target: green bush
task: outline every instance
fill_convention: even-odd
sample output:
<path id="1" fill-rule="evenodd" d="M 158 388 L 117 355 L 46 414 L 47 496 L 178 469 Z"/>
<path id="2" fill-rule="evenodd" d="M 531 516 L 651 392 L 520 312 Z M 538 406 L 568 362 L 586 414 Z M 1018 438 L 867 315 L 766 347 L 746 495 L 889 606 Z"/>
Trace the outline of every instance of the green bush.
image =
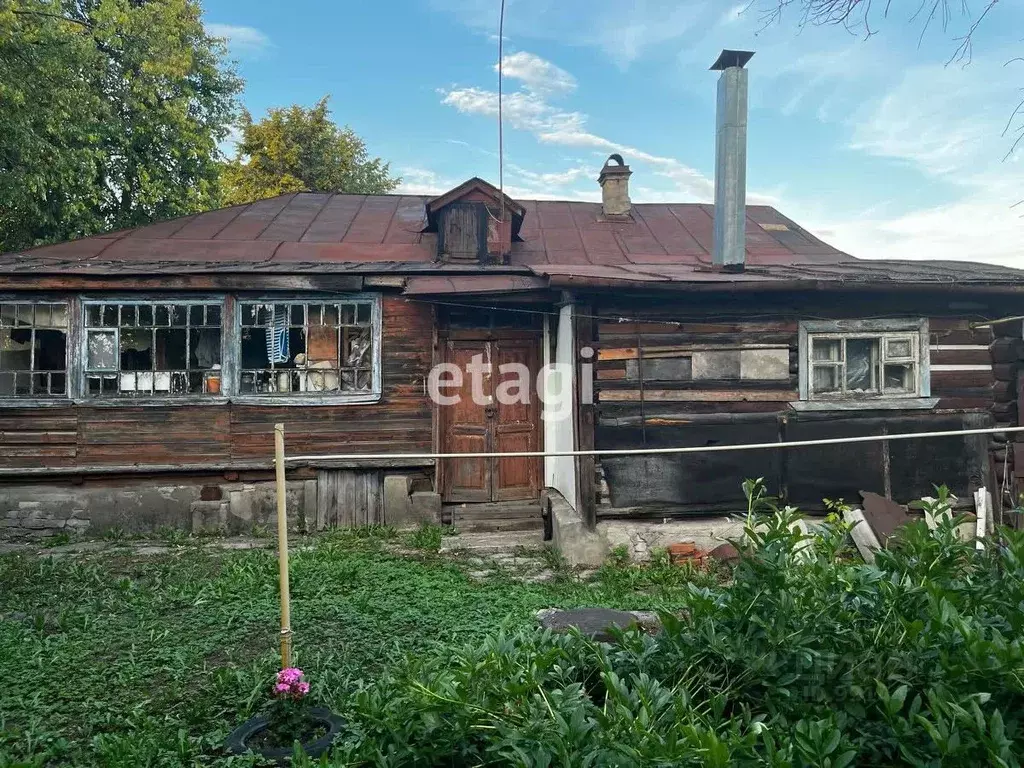
<path id="1" fill-rule="evenodd" d="M 1020 639 L 1024 621 L 1024 533 L 1002 529 L 982 552 L 957 538 L 953 519 L 930 531 L 922 521 L 907 526 L 891 550 L 880 552 L 873 566 L 849 560 L 847 524 L 831 515 L 811 538 L 794 529 L 796 510 L 778 509 L 755 482 L 745 486 L 750 502 L 746 539 L 747 551 L 728 586 L 686 582 L 683 617 L 663 614 L 664 631 L 655 637 L 627 632 L 616 645 L 599 645 L 580 637 L 531 632 L 498 636 L 448 657 L 415 657 L 349 699 L 350 732 L 333 753 L 334 765 L 695 766 L 1016 766 L 1024 743 L 1024 655 Z"/>

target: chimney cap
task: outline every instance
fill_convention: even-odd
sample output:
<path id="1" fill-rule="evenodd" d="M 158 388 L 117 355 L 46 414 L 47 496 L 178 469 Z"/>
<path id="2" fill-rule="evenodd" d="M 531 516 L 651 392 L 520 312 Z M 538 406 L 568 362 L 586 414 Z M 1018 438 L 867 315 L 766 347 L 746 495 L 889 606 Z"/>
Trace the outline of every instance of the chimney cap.
<path id="1" fill-rule="evenodd" d="M 721 71 L 733 67 L 743 68 L 752 57 L 755 52 L 723 49 L 719 57 L 709 69 L 713 71 Z"/>
<path id="2" fill-rule="evenodd" d="M 610 155 L 602 167 L 599 177 L 601 183 L 606 178 L 612 176 L 629 176 L 632 172 L 620 154 L 616 153 Z"/>

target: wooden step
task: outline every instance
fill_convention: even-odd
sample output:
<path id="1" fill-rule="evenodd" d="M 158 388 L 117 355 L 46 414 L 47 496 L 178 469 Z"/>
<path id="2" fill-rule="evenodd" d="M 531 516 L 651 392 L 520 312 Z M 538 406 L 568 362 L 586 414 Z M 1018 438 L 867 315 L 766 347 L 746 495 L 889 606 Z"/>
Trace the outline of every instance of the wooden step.
<path id="1" fill-rule="evenodd" d="M 464 503 L 444 505 L 442 517 L 460 531 L 487 532 L 520 531 L 543 530 L 543 521 L 539 503 L 532 501 L 513 501 L 508 502 L 480 503 L 476 504 Z"/>

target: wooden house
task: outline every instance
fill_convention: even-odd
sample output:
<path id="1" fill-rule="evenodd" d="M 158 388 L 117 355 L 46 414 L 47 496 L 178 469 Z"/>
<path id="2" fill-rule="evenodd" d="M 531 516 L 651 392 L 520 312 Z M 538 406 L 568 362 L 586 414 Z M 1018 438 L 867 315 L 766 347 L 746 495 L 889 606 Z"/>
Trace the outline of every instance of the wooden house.
<path id="1" fill-rule="evenodd" d="M 403 454 L 548 451 L 721 445 L 1015 424 L 1021 324 L 1001 319 L 1022 315 L 1024 272 L 976 263 L 859 260 L 831 247 L 770 206 L 744 206 L 735 158 L 720 158 L 717 204 L 631 204 L 628 167 L 614 155 L 601 170 L 602 203 L 513 200 L 475 177 L 440 197 L 301 193 L 0 256 L 0 538 L 29 538 L 61 531 L 152 530 L 162 525 L 240 532 L 269 519 L 273 510 L 273 423 L 286 426 L 290 510 L 300 527 L 452 520 L 465 530 L 537 527 L 548 512 L 563 549 L 585 540 L 597 548 L 575 559 L 596 559 L 617 530 L 657 519 L 710 520 L 742 508 L 741 481 L 759 476 L 786 501 L 815 511 L 825 498 L 856 500 L 860 490 L 907 502 L 943 482 L 964 498 L 980 485 L 1014 492 L 1012 451 L 1005 439 L 972 436 L 741 453 L 457 459 L 403 458 Z M 531 393 L 509 392 L 505 370 L 528 371 Z M 726 60 L 723 79 L 746 70 Z M 720 155 L 736 144 L 719 134 Z M 480 376 L 468 375 L 474 360 L 487 368 Z M 360 459 L 358 454 L 391 454 L 387 459 Z"/>

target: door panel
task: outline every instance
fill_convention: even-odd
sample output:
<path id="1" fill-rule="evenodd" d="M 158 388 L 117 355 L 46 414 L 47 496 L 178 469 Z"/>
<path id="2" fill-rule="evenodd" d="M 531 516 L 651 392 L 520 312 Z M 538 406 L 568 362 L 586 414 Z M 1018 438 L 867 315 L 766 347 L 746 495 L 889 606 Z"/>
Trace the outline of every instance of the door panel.
<path id="1" fill-rule="evenodd" d="M 498 408 L 493 429 L 495 450 L 499 452 L 532 451 L 537 449 L 538 420 L 537 394 L 532 388 L 537 371 L 535 342 L 500 340 L 495 358 L 497 364 L 495 372 L 497 379 L 496 394 L 507 396 L 495 398 Z M 517 500 L 534 498 L 539 490 L 539 473 L 540 459 L 533 457 L 517 457 L 508 459 L 496 459 L 493 500 Z"/>
<path id="2" fill-rule="evenodd" d="M 446 428 L 443 450 L 451 453 L 490 452 L 492 443 L 489 420 L 485 405 L 474 402 L 472 394 L 472 378 L 464 374 L 460 387 L 448 387 L 442 394 L 459 397 L 454 405 L 443 406 Z M 469 459 L 445 460 L 446 500 L 451 501 L 481 502 L 490 501 L 492 496 L 492 462 L 487 459 Z M 483 354 L 485 363 L 490 357 L 490 350 L 486 342 L 449 341 L 447 347 L 447 361 L 453 363 L 464 373 L 475 355 Z M 483 378 L 483 394 L 489 396 L 490 378 L 486 374 Z"/>
<path id="3" fill-rule="evenodd" d="M 445 344 L 447 362 L 454 363 L 463 373 L 461 386 L 447 388 L 442 394 L 460 397 L 456 404 L 441 407 L 442 451 L 451 453 L 533 451 L 539 449 L 539 402 L 534 388 L 537 371 L 537 343 L 536 338 L 475 340 L 460 338 L 450 340 Z M 519 457 L 507 459 L 447 459 L 443 464 L 444 495 L 445 501 L 464 502 L 534 499 L 539 491 L 541 458 Z M 484 373 L 482 385 L 483 402 L 473 402 L 472 377 L 465 373 L 475 355 L 481 355 L 485 365 L 492 363 L 491 373 Z M 500 374 L 502 364 L 518 364 L 512 369 Z M 495 394 L 504 394 L 501 403 Z M 498 388 L 503 381 L 507 386 Z"/>

